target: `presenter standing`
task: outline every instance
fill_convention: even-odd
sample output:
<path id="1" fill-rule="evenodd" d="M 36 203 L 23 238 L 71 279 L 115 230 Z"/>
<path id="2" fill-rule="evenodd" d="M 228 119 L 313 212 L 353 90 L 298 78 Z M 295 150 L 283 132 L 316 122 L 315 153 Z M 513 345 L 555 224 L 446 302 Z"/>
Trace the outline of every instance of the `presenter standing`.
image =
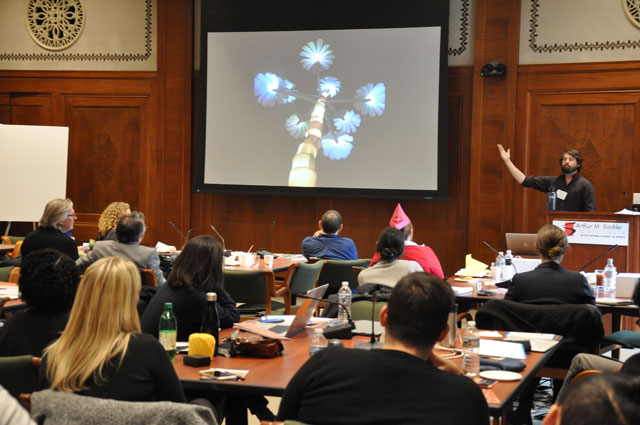
<path id="1" fill-rule="evenodd" d="M 512 163 L 510 156 L 510 149 L 506 150 L 498 143 L 499 152 L 509 171 L 517 182 L 524 187 L 531 188 L 555 195 L 555 210 L 561 211 L 596 212 L 596 204 L 594 191 L 591 183 L 579 174 L 583 160 L 579 151 L 572 149 L 566 150 L 560 159 L 562 175 L 558 176 L 527 176 Z"/>

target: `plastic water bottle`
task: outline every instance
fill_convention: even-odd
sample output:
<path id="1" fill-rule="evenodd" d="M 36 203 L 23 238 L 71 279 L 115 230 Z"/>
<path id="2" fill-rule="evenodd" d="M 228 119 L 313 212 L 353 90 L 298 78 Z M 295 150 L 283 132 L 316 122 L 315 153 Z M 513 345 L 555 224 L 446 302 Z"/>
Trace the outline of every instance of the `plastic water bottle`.
<path id="1" fill-rule="evenodd" d="M 219 339 L 219 330 L 220 326 L 219 317 L 217 309 L 217 294 L 214 292 L 208 292 L 206 295 L 207 303 L 203 315 L 201 327 L 201 332 L 211 334 L 215 339 L 215 345 L 214 356 L 217 352 Z"/>
<path id="2" fill-rule="evenodd" d="M 501 250 L 496 257 L 495 266 L 496 266 L 498 271 L 499 271 L 499 275 L 497 272 L 497 274 L 496 280 L 504 280 L 505 266 L 505 261 L 504 254 Z"/>
<path id="3" fill-rule="evenodd" d="M 463 371 L 466 376 L 472 378 L 476 378 L 479 374 L 480 363 L 479 358 L 479 351 L 480 339 L 478 330 L 474 321 L 469 321 L 466 329 L 463 334 L 463 349 L 464 353 L 463 362 Z"/>
<path id="4" fill-rule="evenodd" d="M 338 293 L 338 302 L 340 303 L 339 307 L 338 318 L 341 320 L 347 321 L 351 314 L 351 309 L 352 293 L 348 282 L 344 281 Z"/>
<path id="5" fill-rule="evenodd" d="M 164 305 L 164 311 L 160 317 L 159 322 L 159 340 L 164 349 L 172 360 L 176 357 L 177 324 L 176 318 L 172 310 L 172 303 L 167 301 Z"/>
<path id="6" fill-rule="evenodd" d="M 504 255 L 505 262 L 505 266 L 502 271 L 503 279 L 506 280 L 511 280 L 514 274 L 513 261 L 513 255 L 511 250 L 507 250 L 505 256 Z"/>
<path id="7" fill-rule="evenodd" d="M 319 351 L 328 347 L 328 343 L 323 333 L 323 329 L 314 328 L 314 334 L 311 339 L 309 350 L 310 357 Z"/>
<path id="8" fill-rule="evenodd" d="M 603 282 L 605 290 L 612 291 L 616 289 L 616 282 L 617 270 L 613 263 L 613 259 L 609 258 L 606 265 L 603 270 Z"/>

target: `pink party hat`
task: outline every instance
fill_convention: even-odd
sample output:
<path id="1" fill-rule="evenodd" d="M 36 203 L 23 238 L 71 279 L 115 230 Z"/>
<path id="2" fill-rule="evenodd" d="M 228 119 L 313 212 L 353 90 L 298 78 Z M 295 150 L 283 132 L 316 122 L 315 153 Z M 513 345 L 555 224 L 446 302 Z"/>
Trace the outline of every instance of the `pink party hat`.
<path id="1" fill-rule="evenodd" d="M 391 218 L 389 223 L 391 227 L 398 229 L 402 229 L 410 223 L 410 219 L 403 210 L 399 202 L 398 203 Z"/>

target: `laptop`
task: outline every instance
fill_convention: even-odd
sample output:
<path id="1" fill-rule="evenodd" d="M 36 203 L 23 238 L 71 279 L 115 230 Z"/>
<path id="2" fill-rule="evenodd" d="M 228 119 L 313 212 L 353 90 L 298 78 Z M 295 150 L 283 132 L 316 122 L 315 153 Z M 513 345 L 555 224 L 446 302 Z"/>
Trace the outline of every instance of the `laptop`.
<path id="1" fill-rule="evenodd" d="M 505 234 L 507 249 L 511 250 L 514 255 L 538 255 L 535 245 L 537 234 L 519 233 L 507 233 Z"/>
<path id="2" fill-rule="evenodd" d="M 329 285 L 329 283 L 307 291 L 306 295 L 313 298 L 317 298 L 317 300 L 309 299 L 305 299 L 303 303 L 299 308 L 295 316 L 289 325 L 286 325 L 274 323 L 254 323 L 261 328 L 287 338 L 292 337 L 303 331 L 317 308 L 319 303 L 327 289 Z M 247 325 L 248 321 L 241 324 Z"/>

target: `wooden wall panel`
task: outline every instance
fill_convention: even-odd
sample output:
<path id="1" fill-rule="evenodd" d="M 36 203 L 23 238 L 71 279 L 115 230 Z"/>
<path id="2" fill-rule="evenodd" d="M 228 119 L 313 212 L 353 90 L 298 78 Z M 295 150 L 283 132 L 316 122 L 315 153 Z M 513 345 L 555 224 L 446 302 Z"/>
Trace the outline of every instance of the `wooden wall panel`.
<path id="1" fill-rule="evenodd" d="M 30 125 L 53 125 L 52 102 L 52 98 L 51 94 L 45 93 L 41 94 L 27 93 L 11 93 L 10 98 L 11 124 Z"/>

